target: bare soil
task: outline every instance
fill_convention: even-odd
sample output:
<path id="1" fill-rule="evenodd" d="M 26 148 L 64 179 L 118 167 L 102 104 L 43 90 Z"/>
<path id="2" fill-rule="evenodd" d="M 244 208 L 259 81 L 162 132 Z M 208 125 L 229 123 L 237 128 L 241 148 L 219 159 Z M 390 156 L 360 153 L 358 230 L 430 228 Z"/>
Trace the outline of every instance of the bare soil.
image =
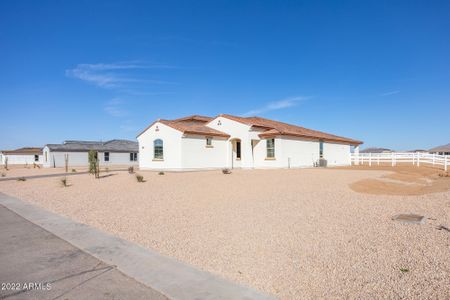
<path id="1" fill-rule="evenodd" d="M 422 195 L 432 193 L 444 192 L 450 190 L 450 180 L 449 173 L 437 168 L 426 165 L 420 167 L 408 165 L 401 165 L 393 167 L 388 165 L 382 166 L 373 166 L 362 165 L 358 166 L 346 167 L 342 169 L 378 171 L 390 171 L 379 178 L 368 178 L 360 180 L 350 184 L 350 188 L 357 192 L 370 194 L 387 195 Z"/>

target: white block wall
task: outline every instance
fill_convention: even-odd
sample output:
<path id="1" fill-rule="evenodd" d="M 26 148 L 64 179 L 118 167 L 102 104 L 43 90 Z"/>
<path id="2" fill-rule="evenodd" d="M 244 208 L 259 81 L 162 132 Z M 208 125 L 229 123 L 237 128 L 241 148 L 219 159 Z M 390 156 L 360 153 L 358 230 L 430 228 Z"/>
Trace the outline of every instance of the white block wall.
<path id="1" fill-rule="evenodd" d="M 341 144 L 325 142 L 324 145 L 324 157 L 327 161 L 327 166 L 331 166 L 350 165 L 351 163 L 350 159 L 351 147 L 350 145 Z"/>
<path id="2" fill-rule="evenodd" d="M 29 165 L 33 165 L 33 163 L 40 164 L 44 163 L 43 162 L 43 156 L 39 154 L 39 160 L 35 162 L 35 155 L 15 154 L 2 154 L 1 157 L 1 162 L 3 165 L 7 156 L 8 160 L 8 164 L 11 165 L 24 165 L 28 164 Z"/>

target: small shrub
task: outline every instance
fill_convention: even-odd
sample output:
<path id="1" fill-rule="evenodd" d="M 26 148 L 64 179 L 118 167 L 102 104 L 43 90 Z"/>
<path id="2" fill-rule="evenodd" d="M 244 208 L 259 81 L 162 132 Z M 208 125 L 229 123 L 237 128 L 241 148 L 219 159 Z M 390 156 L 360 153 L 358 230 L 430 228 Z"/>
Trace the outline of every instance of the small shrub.
<path id="1" fill-rule="evenodd" d="M 222 169 L 222 173 L 225 174 L 231 174 L 231 170 L 227 168 L 223 168 L 225 169 Z"/>
<path id="2" fill-rule="evenodd" d="M 60 181 L 63 187 L 67 187 L 69 186 L 68 181 L 69 180 L 65 177 L 64 177 L 60 179 Z"/>
<path id="3" fill-rule="evenodd" d="M 26 178 L 24 177 L 20 177 L 16 180 L 19 181 L 26 181 Z"/>
<path id="4" fill-rule="evenodd" d="M 157 174 L 160 175 L 164 175 L 166 174 L 162 171 L 161 171 Z"/>
<path id="5" fill-rule="evenodd" d="M 144 177 L 142 175 L 138 174 L 136 174 L 136 178 L 138 182 L 145 182 Z"/>
<path id="6" fill-rule="evenodd" d="M 405 268 L 400 268 L 400 270 L 402 273 L 406 273 L 409 272 L 409 269 Z"/>
<path id="7" fill-rule="evenodd" d="M 106 174 L 107 173 L 109 172 L 109 168 L 107 166 L 105 169 Z"/>
<path id="8" fill-rule="evenodd" d="M 1 177 L 6 177 L 6 173 L 1 173 Z"/>
<path id="9" fill-rule="evenodd" d="M 130 174 L 134 174 L 135 170 L 134 172 L 134 167 L 132 166 L 131 165 L 128 169 L 128 173 Z"/>
<path id="10" fill-rule="evenodd" d="M 71 171 L 72 173 L 76 173 L 78 171 L 76 169 L 72 169 Z"/>

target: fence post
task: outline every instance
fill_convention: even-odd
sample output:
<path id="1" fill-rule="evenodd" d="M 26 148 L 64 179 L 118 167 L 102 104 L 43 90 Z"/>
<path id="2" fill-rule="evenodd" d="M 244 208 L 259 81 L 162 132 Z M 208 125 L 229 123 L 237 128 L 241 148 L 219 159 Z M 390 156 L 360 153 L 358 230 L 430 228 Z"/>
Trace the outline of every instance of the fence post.
<path id="1" fill-rule="evenodd" d="M 372 153 L 369 153 L 369 166 L 373 165 L 372 164 L 372 162 L 371 157 Z"/>
<path id="2" fill-rule="evenodd" d="M 432 159 L 433 163 L 433 167 L 435 164 L 435 153 L 433 153 L 433 161 Z"/>
<path id="3" fill-rule="evenodd" d="M 419 168 L 420 164 L 420 155 L 421 154 L 417 153 L 418 157 L 417 158 L 417 165 Z"/>
<path id="4" fill-rule="evenodd" d="M 446 154 L 444 157 L 444 168 L 446 172 L 448 168 L 447 156 Z"/>
<path id="5" fill-rule="evenodd" d="M 394 165 L 394 152 L 392 152 L 391 155 L 391 162 L 393 168 Z"/>

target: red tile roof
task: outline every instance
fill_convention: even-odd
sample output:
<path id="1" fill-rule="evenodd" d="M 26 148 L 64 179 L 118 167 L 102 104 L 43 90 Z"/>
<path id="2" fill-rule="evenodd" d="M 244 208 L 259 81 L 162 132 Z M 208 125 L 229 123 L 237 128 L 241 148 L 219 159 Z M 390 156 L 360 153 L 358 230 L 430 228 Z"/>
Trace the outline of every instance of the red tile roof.
<path id="1" fill-rule="evenodd" d="M 258 137 L 265 138 L 280 136 L 289 136 L 300 137 L 308 139 L 329 141 L 334 142 L 341 142 L 356 145 L 361 144 L 364 142 L 348 138 L 334 135 L 294 125 L 259 117 L 241 117 L 225 114 L 218 115 L 250 126 L 256 128 L 264 130 Z M 228 134 L 211 128 L 206 125 L 216 118 L 207 117 L 207 116 L 194 115 L 172 120 L 158 120 L 146 128 L 141 134 L 151 127 L 154 123 L 159 122 L 187 134 L 194 134 L 226 137 L 230 137 Z"/>
<path id="2" fill-rule="evenodd" d="M 337 142 L 343 142 L 355 145 L 364 143 L 361 141 L 326 133 L 319 131 L 309 129 L 302 127 L 281 122 L 263 118 L 259 117 L 239 117 L 225 114 L 219 115 L 244 124 L 249 125 L 253 127 L 258 127 L 263 129 L 267 129 L 267 130 L 258 135 L 262 138 L 274 137 L 282 135 L 283 136 L 293 136 L 314 139 L 318 139 L 326 141 Z"/>

